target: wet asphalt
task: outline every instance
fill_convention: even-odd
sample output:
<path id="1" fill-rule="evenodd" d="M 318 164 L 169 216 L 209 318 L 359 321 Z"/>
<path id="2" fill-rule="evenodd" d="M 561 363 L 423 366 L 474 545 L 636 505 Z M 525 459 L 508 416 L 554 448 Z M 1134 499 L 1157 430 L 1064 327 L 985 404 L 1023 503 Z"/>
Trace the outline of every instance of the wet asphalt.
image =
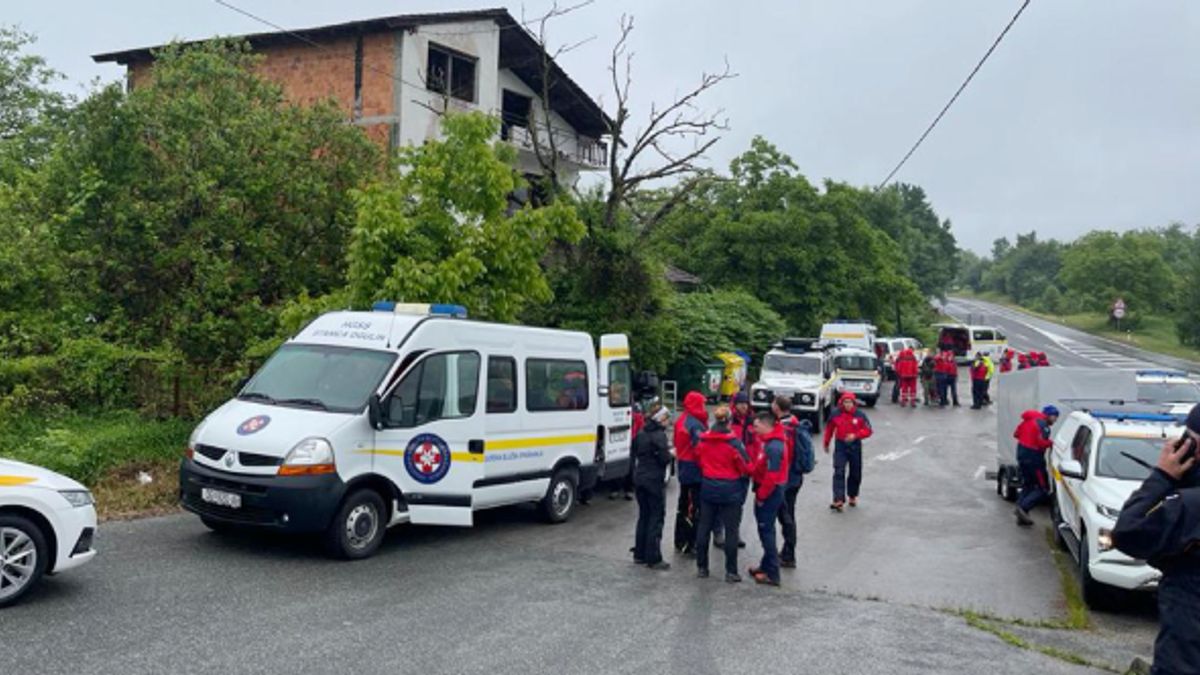
<path id="1" fill-rule="evenodd" d="M 1054 619 L 1065 613 L 1061 584 L 1047 542 L 1045 513 L 1034 528 L 1019 528 L 988 475 L 995 462 L 994 412 L 965 408 L 901 410 L 885 401 L 870 411 L 877 435 L 866 443 L 862 506 L 839 514 L 829 512 L 831 462 L 825 454 L 799 494 L 799 569 L 786 571 L 780 589 L 695 579 L 693 561 L 668 552 L 673 569 L 657 573 L 633 565 L 628 554 L 636 512 L 634 503 L 600 496 L 563 526 L 544 525 L 530 508 L 515 507 L 479 515 L 475 529 L 400 527 L 391 532 L 377 557 L 352 564 L 327 560 L 311 541 L 276 536 L 212 534 L 189 514 L 103 525 L 95 563 L 49 580 L 22 605 L 0 612 L 0 648 L 6 673 L 575 673 L 647 673 L 838 672 L 853 673 L 1072 673 L 1101 672 L 1007 644 L 994 635 L 969 626 L 957 612 L 971 610 L 1009 618 Z M 1151 650 L 1155 621 L 1152 600 L 1135 596 L 1121 612 L 1097 616 L 1094 631 L 1024 636 L 1116 665 Z M 747 508 L 739 568 L 755 563 L 760 552 Z M 1014 341 L 1037 339 L 1037 330 L 1013 326 Z M 720 569 L 723 554 L 713 550 L 712 568 Z"/>

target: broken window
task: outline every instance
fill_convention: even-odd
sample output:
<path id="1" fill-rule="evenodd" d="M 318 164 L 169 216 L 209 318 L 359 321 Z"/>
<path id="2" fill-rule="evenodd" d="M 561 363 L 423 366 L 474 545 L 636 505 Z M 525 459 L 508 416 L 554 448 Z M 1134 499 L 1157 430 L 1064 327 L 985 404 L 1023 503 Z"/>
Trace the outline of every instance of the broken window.
<path id="1" fill-rule="evenodd" d="M 475 102 L 476 66 L 476 59 L 431 43 L 428 50 L 426 84 L 428 90 L 469 102 Z"/>

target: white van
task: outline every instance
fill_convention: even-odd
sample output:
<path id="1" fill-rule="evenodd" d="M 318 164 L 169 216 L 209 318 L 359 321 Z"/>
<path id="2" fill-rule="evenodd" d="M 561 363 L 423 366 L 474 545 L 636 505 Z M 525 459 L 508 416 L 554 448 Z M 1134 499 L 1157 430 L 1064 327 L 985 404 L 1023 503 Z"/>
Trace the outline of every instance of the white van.
<path id="1" fill-rule="evenodd" d="M 875 353 L 875 347 L 877 328 L 868 322 L 860 320 L 840 320 L 823 324 L 820 335 L 821 342 L 826 345 L 840 345 L 862 349 L 869 352 Z"/>
<path id="2" fill-rule="evenodd" d="M 997 362 L 1009 345 L 1003 332 L 992 326 L 943 323 L 934 325 L 939 331 L 937 342 L 938 349 L 950 349 L 954 354 L 959 365 L 969 364 L 974 358 L 976 353 L 980 352 Z"/>
<path id="3" fill-rule="evenodd" d="M 587 333 L 468 321 L 461 306 L 377 304 L 373 312 L 335 312 L 319 317 L 280 348 L 234 398 L 209 415 L 193 432 L 180 473 L 181 503 L 215 530 L 247 525 L 299 532 L 323 532 L 330 552 L 343 558 L 366 558 L 379 547 L 386 527 L 402 523 L 471 526 L 475 510 L 538 501 L 551 523 L 569 519 L 580 491 L 607 477 L 622 476 L 629 469 L 632 395 L 628 340 L 624 335 L 604 335 L 598 350 Z"/>
<path id="4" fill-rule="evenodd" d="M 868 407 L 875 407 L 879 397 L 882 379 L 877 358 L 874 353 L 862 349 L 850 347 L 832 349 L 835 383 L 835 400 L 839 400 L 842 393 L 851 393 Z"/>
<path id="5" fill-rule="evenodd" d="M 84 486 L 69 478 L 43 468 L 11 460 L 0 459 L 0 608 L 16 603 L 37 585 L 44 574 L 57 574 L 81 565 L 96 557 L 93 543 L 97 525 L 97 518 L 92 495 Z"/>

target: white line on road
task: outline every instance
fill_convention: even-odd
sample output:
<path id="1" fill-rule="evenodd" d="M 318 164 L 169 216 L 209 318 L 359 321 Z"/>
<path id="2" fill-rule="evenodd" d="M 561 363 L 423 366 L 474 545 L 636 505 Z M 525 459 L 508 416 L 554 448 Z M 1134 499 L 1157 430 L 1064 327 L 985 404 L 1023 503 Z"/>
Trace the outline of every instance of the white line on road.
<path id="1" fill-rule="evenodd" d="M 914 441 L 914 445 L 918 445 L 920 444 L 927 439 L 927 436 L 920 436 Z"/>
<path id="2" fill-rule="evenodd" d="M 904 450 L 891 452 L 876 456 L 872 460 L 885 461 L 894 461 L 902 458 L 910 454 L 915 451 L 915 448 L 909 448 Z"/>
<path id="3" fill-rule="evenodd" d="M 986 465 L 980 465 L 976 471 L 973 477 L 974 480 L 978 480 L 984 477 L 987 469 Z"/>

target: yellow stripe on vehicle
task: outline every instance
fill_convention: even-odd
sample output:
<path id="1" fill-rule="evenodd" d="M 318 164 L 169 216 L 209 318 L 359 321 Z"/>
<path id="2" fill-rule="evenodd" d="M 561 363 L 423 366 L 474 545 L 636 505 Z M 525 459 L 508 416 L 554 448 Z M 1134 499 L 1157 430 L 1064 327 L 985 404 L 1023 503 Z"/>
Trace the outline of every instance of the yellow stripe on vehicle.
<path id="1" fill-rule="evenodd" d="M 626 357 L 630 356 L 630 349 L 627 347 L 620 347 L 616 348 L 602 348 L 600 351 L 600 356 L 608 358 L 621 357 Z"/>
<path id="2" fill-rule="evenodd" d="M 462 451 L 451 451 L 451 458 L 452 462 L 482 463 L 485 460 L 483 455 Z M 367 454 L 385 456 L 403 457 L 406 451 L 402 449 L 395 450 L 391 449 L 377 449 L 375 450 L 360 450 L 357 454 Z"/>
<path id="3" fill-rule="evenodd" d="M 596 433 L 546 437 L 540 437 L 516 439 L 492 440 L 486 441 L 485 446 L 486 451 L 497 451 L 555 446 L 582 443 L 594 443 L 596 439 Z"/>
<path id="4" fill-rule="evenodd" d="M 33 477 L 9 475 L 0 475 L 0 486 L 11 487 L 26 485 L 35 482 L 37 479 Z"/>
<path id="5" fill-rule="evenodd" d="M 1079 506 L 1078 500 L 1071 489 L 1065 482 L 1062 475 L 1056 466 L 1050 465 L 1051 473 L 1057 484 L 1061 486 L 1068 495 L 1074 505 L 1078 510 Z"/>
<path id="6" fill-rule="evenodd" d="M 866 334 L 860 333 L 827 333 L 823 334 L 822 338 L 834 338 L 855 339 L 864 338 Z"/>

